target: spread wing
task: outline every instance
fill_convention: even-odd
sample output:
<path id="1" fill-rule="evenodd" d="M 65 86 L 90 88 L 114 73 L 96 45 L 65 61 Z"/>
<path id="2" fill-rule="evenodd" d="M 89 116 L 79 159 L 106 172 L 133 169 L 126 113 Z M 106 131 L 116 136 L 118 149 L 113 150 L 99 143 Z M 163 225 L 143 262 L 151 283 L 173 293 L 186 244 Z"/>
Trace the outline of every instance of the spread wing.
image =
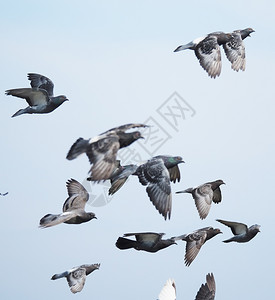
<path id="1" fill-rule="evenodd" d="M 52 81 L 48 78 L 42 75 L 34 73 L 28 73 L 28 78 L 31 82 L 30 83 L 32 88 L 35 88 L 42 89 L 46 90 L 48 94 L 50 97 L 53 96 L 53 91 L 54 85 Z"/>
<path id="2" fill-rule="evenodd" d="M 234 235 L 236 235 L 243 234 L 247 232 L 248 228 L 246 224 L 236 222 L 221 220 L 222 219 L 217 219 L 217 221 L 229 227 Z"/>
<path id="3" fill-rule="evenodd" d="M 131 123 L 127 124 L 116 127 L 113 128 L 108 130 L 101 134 L 103 135 L 104 134 L 115 132 L 122 131 L 124 132 L 128 130 L 134 128 L 143 127 L 147 127 L 149 126 L 144 124 L 138 123 Z"/>
<path id="4" fill-rule="evenodd" d="M 154 158 L 149 161 L 143 165 L 138 168 L 136 172 L 139 178 L 139 180 L 143 185 L 147 185 L 146 191 L 151 201 L 158 211 L 164 216 L 166 221 L 168 215 L 169 220 L 170 219 L 172 206 L 172 198 L 169 173 L 167 168 L 166 168 L 162 159 L 156 159 Z"/>
<path id="5" fill-rule="evenodd" d="M 176 288 L 175 281 L 172 279 L 168 279 L 161 291 L 158 297 L 159 300 L 176 300 Z"/>
<path id="6" fill-rule="evenodd" d="M 86 189 L 77 181 L 73 179 L 69 179 L 66 184 L 69 196 L 65 202 L 63 206 L 63 212 L 70 211 L 77 209 L 82 209 L 84 210 L 86 204 L 89 198 L 89 195 Z"/>
<path id="7" fill-rule="evenodd" d="M 91 143 L 88 147 L 86 153 L 92 165 L 91 170 L 90 169 L 91 175 L 89 180 L 96 181 L 100 181 L 104 180 L 109 179 L 113 171 L 116 166 L 116 157 L 120 146 L 119 139 L 117 135 L 112 135 L 108 136 L 104 135 L 96 141 Z"/>
<path id="8" fill-rule="evenodd" d="M 245 47 L 240 34 L 239 32 L 232 32 L 232 37 L 228 43 L 223 44 L 223 48 L 225 52 L 227 58 L 231 63 L 231 68 L 236 71 L 242 70 L 243 72 L 245 69 L 246 62 L 245 55 Z"/>
<path id="9" fill-rule="evenodd" d="M 221 202 L 222 198 L 221 190 L 220 187 L 217 187 L 213 192 L 213 196 L 212 201 L 217 204 L 217 203 Z"/>
<path id="10" fill-rule="evenodd" d="M 185 261 L 186 266 L 188 266 L 191 264 L 198 254 L 202 245 L 203 245 L 206 240 L 207 234 L 204 230 L 200 230 L 193 233 L 189 234 L 188 239 L 186 246 Z"/>
<path id="11" fill-rule="evenodd" d="M 30 106 L 34 106 L 47 105 L 50 100 L 48 95 L 46 91 L 42 89 L 39 90 L 30 88 L 17 88 L 19 89 L 14 89 L 6 90 L 6 95 L 11 95 L 20 98 L 25 99 L 29 105 Z"/>
<path id="12" fill-rule="evenodd" d="M 206 283 L 201 285 L 201 286 L 196 296 L 195 300 L 214 300 L 215 296 L 216 289 L 214 277 L 212 273 L 211 274 L 207 274 L 206 279 Z"/>
<path id="13" fill-rule="evenodd" d="M 211 78 L 215 78 L 215 77 L 220 75 L 221 71 L 221 57 L 220 48 L 217 42 L 217 37 L 215 36 L 208 36 L 197 45 L 195 49 L 195 53 L 202 67 L 208 74 Z"/>
<path id="14" fill-rule="evenodd" d="M 86 269 L 81 267 L 79 267 L 79 268 L 71 272 L 66 278 L 70 288 L 71 292 L 74 293 L 80 292 L 83 288 L 85 283 L 86 277 Z"/>
<path id="15" fill-rule="evenodd" d="M 164 233 L 163 233 L 145 232 L 143 233 L 128 233 L 124 234 L 124 237 L 135 236 L 137 242 L 144 243 L 149 243 L 154 245 L 155 244 L 160 241 Z"/>
<path id="16" fill-rule="evenodd" d="M 211 206 L 213 195 L 213 190 L 211 189 L 211 185 L 207 184 L 204 184 L 193 190 L 192 194 L 195 201 L 195 204 L 197 208 L 199 215 L 201 219 L 205 219 L 209 213 Z"/>

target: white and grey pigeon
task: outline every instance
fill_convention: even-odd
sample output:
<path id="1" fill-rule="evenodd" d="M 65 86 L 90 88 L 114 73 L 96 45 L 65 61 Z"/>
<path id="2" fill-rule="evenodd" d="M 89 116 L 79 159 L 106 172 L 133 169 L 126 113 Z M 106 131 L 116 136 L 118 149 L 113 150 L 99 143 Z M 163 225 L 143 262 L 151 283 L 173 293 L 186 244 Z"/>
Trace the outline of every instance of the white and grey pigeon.
<path id="1" fill-rule="evenodd" d="M 128 146 L 137 140 L 143 138 L 139 131 L 130 132 L 126 132 L 127 130 L 138 127 L 148 127 L 148 125 L 136 123 L 132 123 L 113 128 L 93 138 L 87 140 L 80 138 L 72 145 L 68 153 L 66 158 L 69 160 L 73 160 L 81 154 L 86 153 L 92 166 L 89 172 L 92 173 L 88 179 L 88 180 L 96 182 L 104 181 L 110 178 L 116 167 L 117 161 L 117 154 L 118 150 L 124 147 Z"/>
<path id="2" fill-rule="evenodd" d="M 133 175 L 137 175 L 141 184 L 147 186 L 146 191 L 151 201 L 156 208 L 162 216 L 166 219 L 171 217 L 172 203 L 172 197 L 170 181 L 175 182 L 180 180 L 180 171 L 178 165 L 180 163 L 184 163 L 181 156 L 170 156 L 160 155 L 154 157 L 138 167 L 136 171 Z"/>
<path id="3" fill-rule="evenodd" d="M 209 213 L 211 206 L 212 202 L 216 203 L 220 203 L 222 199 L 221 191 L 220 189 L 220 185 L 225 184 L 222 180 L 217 180 L 215 181 L 206 183 L 199 186 L 195 188 L 189 188 L 185 190 L 176 192 L 177 193 L 191 193 L 195 202 L 199 215 L 201 219 L 205 219 Z"/>
<path id="4" fill-rule="evenodd" d="M 139 251 L 144 251 L 152 253 L 154 253 L 158 251 L 168 247 L 174 244 L 176 244 L 175 239 L 176 241 L 177 237 L 175 237 L 167 239 L 163 239 L 161 238 L 165 235 L 164 233 L 146 232 L 142 232 L 140 233 L 127 233 L 122 236 L 124 237 L 119 237 L 116 243 L 116 247 L 120 249 L 120 250 L 124 250 L 133 248 Z M 128 239 L 129 236 L 134 236 L 135 240 Z"/>
<path id="5" fill-rule="evenodd" d="M 87 191 L 79 182 L 74 179 L 69 179 L 66 184 L 69 196 L 64 203 L 63 208 L 63 212 L 60 214 L 48 214 L 43 217 L 40 221 L 40 226 L 38 227 L 45 228 L 50 227 L 61 223 L 74 224 L 79 224 L 90 221 L 92 219 L 96 218 L 95 214 L 91 212 L 85 212 L 85 206 L 89 199 L 89 195 Z"/>
<path id="6" fill-rule="evenodd" d="M 94 271 L 100 268 L 100 264 L 85 264 L 80 266 L 72 268 L 72 269 L 59 274 L 56 274 L 51 277 L 51 280 L 54 280 L 59 279 L 65 277 L 67 280 L 69 286 L 72 293 L 76 293 L 81 291 L 83 288 L 86 280 L 86 276 L 87 276 Z"/>
<path id="7" fill-rule="evenodd" d="M 206 283 L 201 285 L 200 289 L 197 293 L 195 300 L 214 300 L 215 296 L 216 288 L 214 276 L 211 272 L 206 275 Z M 176 285 L 174 279 L 168 279 L 161 291 L 158 297 L 158 300 L 176 300 Z"/>
<path id="8" fill-rule="evenodd" d="M 226 243 L 233 242 L 243 243 L 248 242 L 257 235 L 258 232 L 260 232 L 260 225 L 256 224 L 249 227 L 245 224 L 237 222 L 227 221 L 219 219 L 217 219 L 217 221 L 229 227 L 234 235 L 233 237 L 223 241 L 224 242 Z"/>
<path id="9" fill-rule="evenodd" d="M 177 237 L 171 238 L 175 240 L 182 240 L 187 242 L 186 246 L 185 257 L 185 265 L 189 267 L 198 254 L 203 244 L 208 240 L 221 233 L 220 229 L 211 227 L 207 227 L 196 230 L 189 234 L 185 234 Z"/>
<path id="10" fill-rule="evenodd" d="M 29 105 L 29 106 L 16 112 L 12 117 L 18 116 L 22 114 L 34 114 L 32 113 L 39 114 L 50 113 L 66 101 L 68 101 L 65 95 L 56 96 L 56 98 L 53 94 L 54 83 L 48 78 L 42 75 L 34 73 L 28 73 L 28 79 L 30 80 L 31 88 L 24 88 L 10 89 L 5 91 L 6 95 L 10 95 L 21 98 L 25 99 Z"/>

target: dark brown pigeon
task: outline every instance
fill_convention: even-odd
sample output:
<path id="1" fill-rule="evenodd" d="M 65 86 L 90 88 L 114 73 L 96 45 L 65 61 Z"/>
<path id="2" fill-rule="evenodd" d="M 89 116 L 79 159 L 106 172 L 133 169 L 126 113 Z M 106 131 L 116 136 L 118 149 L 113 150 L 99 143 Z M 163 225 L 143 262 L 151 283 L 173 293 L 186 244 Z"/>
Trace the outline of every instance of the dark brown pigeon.
<path id="1" fill-rule="evenodd" d="M 140 127 L 149 127 L 144 124 L 138 124 L 128 124 L 113 128 L 91 139 L 87 140 L 80 138 L 72 145 L 68 153 L 66 158 L 69 160 L 73 160 L 81 154 L 86 153 L 92 166 L 90 170 L 91 176 L 87 179 L 96 182 L 104 181 L 110 178 L 116 166 L 116 159 L 118 150 L 124 147 L 128 146 L 137 140 L 143 138 L 140 132 L 136 131 L 127 133 L 126 131 L 133 128 Z"/>
<path id="2" fill-rule="evenodd" d="M 174 244 L 176 244 L 175 239 L 175 238 L 166 239 L 162 239 L 164 233 L 144 232 L 142 233 L 127 233 L 122 236 L 124 237 L 119 237 L 116 243 L 116 247 L 122 250 L 133 248 L 139 251 L 141 250 L 144 251 L 154 253 L 160 250 L 170 246 Z M 132 240 L 125 238 L 130 236 L 135 236 L 136 240 Z"/>
<path id="3" fill-rule="evenodd" d="M 12 89 L 5 91 L 6 95 L 10 95 L 21 98 L 25 99 L 29 105 L 29 106 L 24 109 L 21 109 L 15 113 L 12 117 L 18 116 L 22 114 L 40 114 L 47 113 L 51 112 L 61 105 L 64 102 L 69 100 L 64 95 L 53 97 L 53 91 L 54 85 L 52 81 L 48 78 L 42 75 L 33 73 L 28 73 L 28 79 L 30 80 L 31 88 L 24 88 Z"/>
<path id="4" fill-rule="evenodd" d="M 85 264 L 78 267 L 75 267 L 68 271 L 66 271 L 62 273 L 53 275 L 51 279 L 52 280 L 54 280 L 65 277 L 67 280 L 69 286 L 72 293 L 76 293 L 82 291 L 83 288 L 86 280 L 86 276 L 87 276 L 94 271 L 100 268 L 100 264 Z"/>
<path id="5" fill-rule="evenodd" d="M 206 283 L 201 285 L 201 286 L 196 296 L 195 300 L 214 300 L 216 291 L 216 286 L 214 276 L 212 273 L 206 275 Z"/>
<path id="6" fill-rule="evenodd" d="M 63 206 L 63 213 L 55 215 L 53 214 L 48 214 L 43 217 L 40 221 L 40 227 L 45 228 L 60 224 L 60 223 L 75 224 L 79 224 L 90 221 L 92 219 L 96 218 L 95 214 L 91 212 L 85 212 L 85 206 L 89 199 L 89 195 L 85 188 L 77 181 L 73 179 L 69 179 L 66 184 L 69 196 L 65 202 Z"/>
<path id="7" fill-rule="evenodd" d="M 229 227 L 234 235 L 233 237 L 224 241 L 222 241 L 226 243 L 233 242 L 244 243 L 249 241 L 256 236 L 257 233 L 260 232 L 260 225 L 256 224 L 249 227 L 245 224 L 237 222 L 227 221 L 219 219 L 217 219 L 217 221 Z"/>
<path id="8" fill-rule="evenodd" d="M 172 239 L 177 240 L 182 240 L 187 242 L 186 246 L 185 261 L 185 265 L 189 267 L 198 254 L 203 244 L 208 240 L 212 238 L 218 234 L 222 233 L 219 228 L 214 229 L 213 227 L 206 227 L 197 230 L 189 234 L 184 234 L 184 235 L 172 238 Z"/>
<path id="9" fill-rule="evenodd" d="M 221 191 L 220 189 L 220 185 L 225 184 L 222 180 L 217 180 L 215 181 L 206 183 L 199 186 L 195 188 L 189 188 L 185 190 L 176 192 L 177 193 L 191 193 L 195 202 L 199 215 L 201 219 L 205 219 L 207 216 L 210 210 L 212 202 L 216 203 L 220 203 L 222 199 Z"/>
<path id="10" fill-rule="evenodd" d="M 149 197 L 151 201 L 162 216 L 166 219 L 171 217 L 172 203 L 172 196 L 170 182 L 171 181 L 175 183 L 176 181 L 180 181 L 180 172 L 177 164 L 184 162 L 181 157 L 177 156 L 176 157 L 160 155 L 152 158 L 145 163 L 139 166 L 136 171 L 133 175 L 137 175 L 141 184 L 147 186 L 146 190 Z"/>

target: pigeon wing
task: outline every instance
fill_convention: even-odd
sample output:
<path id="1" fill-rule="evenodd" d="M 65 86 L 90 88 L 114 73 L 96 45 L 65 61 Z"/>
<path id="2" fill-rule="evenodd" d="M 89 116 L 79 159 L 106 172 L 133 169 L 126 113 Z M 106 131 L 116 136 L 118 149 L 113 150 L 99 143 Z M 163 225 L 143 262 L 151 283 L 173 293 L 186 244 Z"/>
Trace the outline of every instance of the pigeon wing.
<path id="1" fill-rule="evenodd" d="M 211 206 L 213 194 L 213 190 L 212 190 L 210 185 L 209 184 L 205 184 L 193 190 L 192 194 L 195 201 L 195 204 L 197 208 L 199 215 L 201 219 L 205 219 L 209 213 Z"/>
<path id="2" fill-rule="evenodd" d="M 50 97 L 53 96 L 53 91 L 54 85 L 52 81 L 48 78 L 45 76 L 39 74 L 33 73 L 28 73 L 28 78 L 31 82 L 30 83 L 32 88 L 35 88 L 42 89 L 46 90 L 48 94 Z"/>
<path id="3" fill-rule="evenodd" d="M 161 239 L 164 234 L 165 233 L 163 233 L 145 232 L 143 233 L 128 233 L 124 234 L 124 237 L 135 236 L 137 242 L 144 243 L 149 243 L 153 245 L 154 245 L 161 240 Z"/>
<path id="4" fill-rule="evenodd" d="M 177 165 L 173 167 L 168 169 L 169 173 L 170 179 L 171 182 L 176 183 L 177 180 L 179 183 L 180 179 L 180 171 L 178 165 Z"/>
<path id="5" fill-rule="evenodd" d="M 81 267 L 78 268 L 70 273 L 67 277 L 67 281 L 69 285 L 71 292 L 74 293 L 80 292 L 83 288 L 86 280 L 86 269 Z"/>
<path id="6" fill-rule="evenodd" d="M 245 55 L 245 47 L 240 34 L 239 32 L 232 32 L 232 37 L 228 43 L 223 44 L 223 48 L 225 52 L 227 58 L 231 63 L 231 68 L 236 71 L 242 70 L 243 72 L 245 69 L 246 62 Z"/>
<path id="7" fill-rule="evenodd" d="M 20 98 L 25 99 L 29 105 L 30 106 L 38 106 L 47 105 L 50 99 L 46 91 L 41 89 L 40 90 L 29 88 L 20 88 L 16 89 L 12 89 L 5 91 L 6 95 L 11 95 Z"/>
<path id="8" fill-rule="evenodd" d="M 164 286 L 159 294 L 158 299 L 161 300 L 176 300 L 176 288 L 175 281 L 172 279 L 168 279 Z"/>
<path id="9" fill-rule="evenodd" d="M 122 131 L 124 132 L 130 129 L 134 128 L 138 128 L 142 127 L 144 128 L 149 126 L 144 124 L 138 123 L 130 123 L 128 124 L 123 125 L 116 127 L 112 128 L 107 131 L 103 132 L 102 135 L 104 134 L 108 134 L 114 132 Z"/>
<path id="10" fill-rule="evenodd" d="M 218 203 L 220 203 L 222 199 L 222 196 L 220 187 L 217 187 L 213 192 L 213 194 L 212 201 L 217 204 Z"/>
<path id="11" fill-rule="evenodd" d="M 88 147 L 87 152 L 86 152 L 92 166 L 90 171 L 91 173 L 91 181 L 99 181 L 109 179 L 116 165 L 116 156 L 120 146 L 119 144 L 119 140 L 117 135 L 113 135 L 111 136 L 104 136 L 95 142 L 91 143 Z"/>
<path id="12" fill-rule="evenodd" d="M 211 274 L 207 274 L 206 279 L 206 283 L 201 285 L 201 286 L 196 296 L 195 300 L 214 300 L 215 296 L 215 293 L 216 289 L 214 277 L 212 273 Z"/>
<path id="13" fill-rule="evenodd" d="M 208 36 L 203 40 L 196 46 L 195 53 L 202 67 L 208 74 L 211 78 L 215 78 L 215 77 L 220 75 L 221 71 L 221 57 L 220 48 L 217 42 L 217 37 L 215 36 Z"/>
<path id="14" fill-rule="evenodd" d="M 217 219 L 217 221 L 229 227 L 234 235 L 236 235 L 243 234 L 247 232 L 248 228 L 246 224 L 236 222 L 221 220 L 222 219 Z"/>
<path id="15" fill-rule="evenodd" d="M 86 204 L 89 198 L 89 195 L 86 189 L 79 182 L 74 179 L 69 179 L 66 184 L 69 196 L 65 202 L 63 206 L 63 212 L 70 211 L 78 209 L 82 209 L 84 210 Z"/>
<path id="16" fill-rule="evenodd" d="M 186 245 L 185 262 L 186 266 L 188 266 L 191 264 L 198 254 L 202 245 L 205 243 L 207 236 L 207 235 L 206 231 L 202 230 L 198 230 L 200 231 L 197 231 L 188 235 L 188 240 Z"/>

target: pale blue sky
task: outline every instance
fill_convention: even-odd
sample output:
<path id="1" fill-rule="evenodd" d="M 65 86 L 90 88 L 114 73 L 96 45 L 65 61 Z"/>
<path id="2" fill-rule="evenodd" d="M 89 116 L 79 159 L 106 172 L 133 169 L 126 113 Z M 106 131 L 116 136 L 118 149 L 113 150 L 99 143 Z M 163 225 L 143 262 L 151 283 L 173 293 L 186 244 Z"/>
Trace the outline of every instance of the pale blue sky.
<path id="1" fill-rule="evenodd" d="M 10 192 L 6 197 L 1 197 L 2 270 L 0 277 L 3 299 L 95 299 L 99 300 L 116 299 L 156 299 L 163 285 L 169 277 L 175 278 L 177 286 L 177 299 L 193 299 L 207 272 L 214 272 L 217 288 L 216 299 L 271 299 L 273 295 L 273 270 L 275 266 L 273 252 L 274 201 L 273 196 L 274 174 L 274 49 L 275 45 L 273 37 L 275 7 L 273 1 L 233 1 L 229 3 L 217 1 L 100 1 L 10 1 L 1 4 L 1 67 L 2 71 L 1 90 L 1 153 L 0 192 Z M 150 117 L 157 121 L 171 137 L 156 154 L 181 155 L 186 163 L 180 166 L 182 181 L 172 185 L 173 192 L 220 178 L 227 183 L 222 187 L 223 199 L 221 204 L 213 205 L 207 220 L 201 221 L 190 195 L 173 195 L 172 219 L 165 222 L 149 201 L 144 187 L 139 184 L 137 178 L 133 178 L 104 206 L 87 205 L 87 210 L 95 212 L 99 219 L 77 226 L 63 224 L 43 230 L 38 228 L 40 218 L 47 213 L 59 213 L 67 196 L 65 183 L 70 177 L 84 183 L 90 166 L 86 156 L 68 162 L 65 158 L 72 143 L 79 137 L 89 138 L 115 126 L 131 122 L 143 122 Z M 209 78 L 191 51 L 172 53 L 177 46 L 214 31 L 230 31 L 251 26 L 256 32 L 245 40 L 247 61 L 246 72 L 233 72 L 223 53 L 222 75 L 214 80 Z M 165 232 L 167 237 L 183 234 L 207 226 L 219 227 L 224 233 L 207 242 L 189 269 L 184 264 L 185 241 L 154 254 L 134 251 L 120 251 L 115 246 L 116 239 L 124 233 L 148 231 Z M 27 72 L 35 72 L 48 76 L 55 84 L 55 95 L 65 94 L 70 100 L 49 115 L 26 115 L 10 118 L 16 111 L 26 106 L 25 101 L 3 94 L 6 89 L 29 86 Z M 84 263 L 101 263 L 101 269 L 88 276 L 83 291 L 76 295 L 71 294 L 65 280 L 50 281 L 53 274 Z M 156 111 L 175 91 L 197 112 L 180 121 L 176 132 Z M 216 218 L 243 222 L 249 224 L 261 224 L 261 232 L 248 244 L 225 244 L 221 241 L 231 236 L 230 229 L 216 222 Z M 102 193 L 99 187 L 92 187 L 92 194 Z M 142 152 L 141 146 L 136 143 L 130 148 Z"/>

